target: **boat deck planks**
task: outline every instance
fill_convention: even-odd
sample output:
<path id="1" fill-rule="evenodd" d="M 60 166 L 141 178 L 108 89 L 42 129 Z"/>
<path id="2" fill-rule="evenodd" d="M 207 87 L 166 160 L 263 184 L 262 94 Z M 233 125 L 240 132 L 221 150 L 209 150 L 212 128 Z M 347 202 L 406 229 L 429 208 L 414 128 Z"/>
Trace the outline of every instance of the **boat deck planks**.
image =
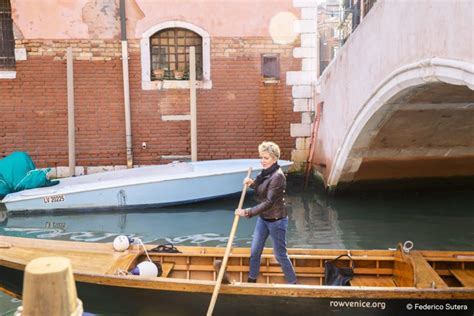
<path id="1" fill-rule="evenodd" d="M 450 270 L 450 271 L 459 281 L 463 286 L 468 287 L 473 287 L 474 289 L 474 270 L 468 270 L 454 269 Z"/>
<path id="2" fill-rule="evenodd" d="M 43 257 L 66 256 L 71 262 L 73 269 L 77 271 L 94 271 L 97 273 L 107 273 L 109 269 L 109 265 L 114 262 L 112 253 L 107 254 L 103 253 L 95 253 L 93 259 L 85 259 L 91 254 L 87 252 L 71 250 L 67 252 L 67 254 L 60 250 L 48 249 L 22 248 L 14 247 L 14 256 L 9 256 L 7 253 L 6 257 L 2 255 L 2 260 L 14 262 L 18 264 L 24 264 L 36 258 Z"/>
<path id="3" fill-rule="evenodd" d="M 387 287 L 396 287 L 396 285 L 392 277 L 388 276 L 355 276 L 350 282 L 351 286 L 366 286 Z"/>

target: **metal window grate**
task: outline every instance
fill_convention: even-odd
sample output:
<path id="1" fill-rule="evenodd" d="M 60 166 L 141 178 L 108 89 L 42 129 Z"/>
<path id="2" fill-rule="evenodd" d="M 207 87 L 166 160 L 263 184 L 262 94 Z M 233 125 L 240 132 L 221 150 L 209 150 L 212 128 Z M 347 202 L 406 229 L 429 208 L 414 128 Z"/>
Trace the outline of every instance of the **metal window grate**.
<path id="1" fill-rule="evenodd" d="M 159 31 L 150 37 L 150 43 L 151 67 L 152 79 L 159 80 L 163 79 L 170 80 L 185 80 L 189 79 L 189 47 L 194 46 L 196 54 L 196 75 L 197 79 L 202 79 L 202 38 L 196 33 L 183 28 L 169 28 Z"/>
<path id="2" fill-rule="evenodd" d="M 13 32 L 13 22 L 11 16 L 11 9 L 10 0 L 0 0 L 0 69 L 5 70 L 15 70 L 15 53 L 14 55 L 15 44 Z"/>
<path id="3" fill-rule="evenodd" d="M 279 54 L 262 54 L 261 57 L 261 69 L 262 77 L 265 78 L 272 79 L 276 79 L 278 80 L 280 76 L 280 69 Z"/>

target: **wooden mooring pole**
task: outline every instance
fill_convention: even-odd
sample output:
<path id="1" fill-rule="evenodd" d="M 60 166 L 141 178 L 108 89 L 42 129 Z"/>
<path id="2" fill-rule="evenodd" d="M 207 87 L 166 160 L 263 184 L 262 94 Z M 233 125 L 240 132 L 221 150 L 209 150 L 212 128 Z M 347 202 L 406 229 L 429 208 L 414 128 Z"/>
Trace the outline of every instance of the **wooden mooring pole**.
<path id="1" fill-rule="evenodd" d="M 68 144 L 69 166 L 69 176 L 74 176 L 75 174 L 76 163 L 75 142 L 75 132 L 74 93 L 74 80 L 73 59 L 72 48 L 68 46 L 67 51 L 67 104 L 68 112 L 67 110 L 68 118 Z"/>
<path id="2" fill-rule="evenodd" d="M 43 257 L 32 260 L 26 267 L 24 277 L 22 301 L 23 299 L 23 306 L 19 307 L 14 316 L 42 316 L 46 315 L 53 316 L 78 316 L 83 314 L 82 302 L 78 299 L 70 260 L 66 258 L 58 257 Z"/>
<path id="3" fill-rule="evenodd" d="M 191 126 L 191 161 L 197 161 L 197 116 L 196 93 L 196 66 L 195 47 L 191 46 L 189 49 L 189 58 L 190 62 L 189 67 L 189 74 L 190 96 L 190 104 Z"/>

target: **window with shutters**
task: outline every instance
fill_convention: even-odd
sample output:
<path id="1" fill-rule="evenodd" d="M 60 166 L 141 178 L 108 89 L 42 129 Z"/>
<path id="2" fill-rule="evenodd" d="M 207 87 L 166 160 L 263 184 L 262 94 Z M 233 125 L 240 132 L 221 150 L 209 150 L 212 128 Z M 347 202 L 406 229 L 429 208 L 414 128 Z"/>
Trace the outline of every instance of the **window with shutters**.
<path id="1" fill-rule="evenodd" d="M 280 78 L 280 67 L 279 54 L 262 54 L 261 57 L 261 74 L 264 80 L 279 80 Z"/>
<path id="2" fill-rule="evenodd" d="M 10 0 L 0 0 L 0 71 L 15 70 L 15 44 L 13 32 L 13 23 L 11 15 L 11 9 Z"/>

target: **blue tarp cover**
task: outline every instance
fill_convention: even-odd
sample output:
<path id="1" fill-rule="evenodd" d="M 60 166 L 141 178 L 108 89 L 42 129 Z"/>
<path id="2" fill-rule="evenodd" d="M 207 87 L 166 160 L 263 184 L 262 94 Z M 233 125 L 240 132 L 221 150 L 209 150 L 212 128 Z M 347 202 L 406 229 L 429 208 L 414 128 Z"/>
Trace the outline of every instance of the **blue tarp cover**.
<path id="1" fill-rule="evenodd" d="M 51 186 L 60 183 L 56 180 L 52 181 L 47 178 L 47 174 L 50 170 L 50 168 L 41 169 L 37 169 L 30 156 L 24 152 L 15 152 L 10 155 L 0 160 L 0 199 L 10 193 L 33 188 Z"/>

